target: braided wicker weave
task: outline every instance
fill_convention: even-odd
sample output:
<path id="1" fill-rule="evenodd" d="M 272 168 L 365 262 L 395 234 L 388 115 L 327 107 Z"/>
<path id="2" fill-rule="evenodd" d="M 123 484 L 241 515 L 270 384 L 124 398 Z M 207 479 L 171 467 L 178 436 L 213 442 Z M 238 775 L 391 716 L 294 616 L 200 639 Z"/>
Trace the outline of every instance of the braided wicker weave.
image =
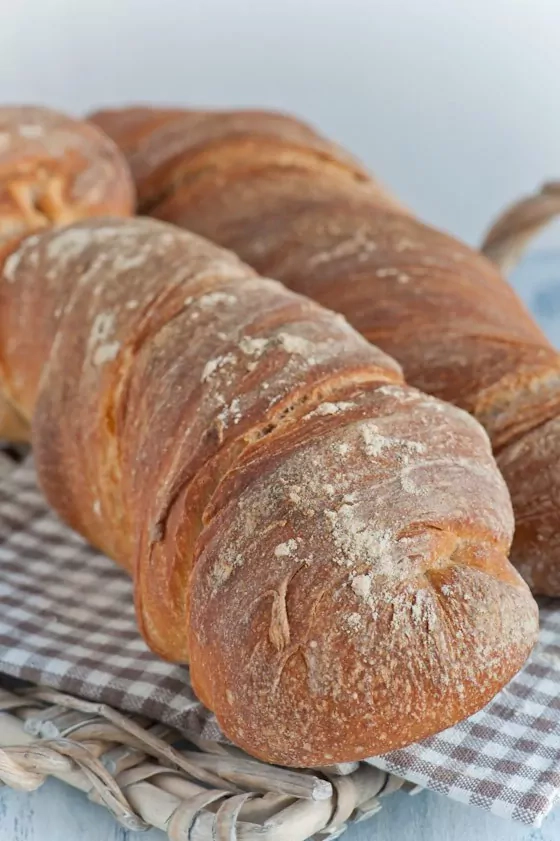
<path id="1" fill-rule="evenodd" d="M 378 798 L 408 785 L 398 778 L 363 763 L 309 771 L 278 768 L 249 758 L 236 748 L 212 742 L 185 743 L 179 734 L 166 726 L 124 715 L 102 704 L 91 703 L 50 690 L 35 688 L 0 689 L 0 781 L 13 788 L 31 791 L 40 786 L 51 775 L 85 792 L 92 801 L 102 804 L 127 828 L 138 830 L 153 827 L 166 831 L 171 841 L 254 841 L 328 839 L 337 837 L 350 823 L 369 817 L 381 807 Z"/>

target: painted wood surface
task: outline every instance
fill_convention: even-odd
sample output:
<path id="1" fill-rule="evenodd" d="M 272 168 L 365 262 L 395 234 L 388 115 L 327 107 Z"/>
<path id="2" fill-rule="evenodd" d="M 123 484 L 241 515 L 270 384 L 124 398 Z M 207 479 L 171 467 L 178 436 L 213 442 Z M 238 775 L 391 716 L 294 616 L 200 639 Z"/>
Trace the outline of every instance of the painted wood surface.
<path id="1" fill-rule="evenodd" d="M 384 800 L 382 811 L 369 820 L 353 827 L 341 837 L 341 841 L 560 841 L 560 810 L 549 816 L 540 830 L 515 825 L 476 809 L 453 802 L 439 795 L 423 792 L 414 796 L 395 794 Z M 166 837 L 162 832 L 134 833 L 123 830 L 102 807 L 92 804 L 83 794 L 53 780 L 46 783 L 43 788 L 30 794 L 0 789 L 0 841 L 166 841 Z"/>

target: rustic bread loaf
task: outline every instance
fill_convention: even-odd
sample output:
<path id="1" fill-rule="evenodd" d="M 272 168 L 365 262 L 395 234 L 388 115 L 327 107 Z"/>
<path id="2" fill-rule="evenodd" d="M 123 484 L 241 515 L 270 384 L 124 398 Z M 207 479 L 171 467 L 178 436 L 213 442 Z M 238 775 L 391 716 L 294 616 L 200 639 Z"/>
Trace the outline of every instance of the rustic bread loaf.
<path id="1" fill-rule="evenodd" d="M 230 253 L 160 221 L 136 219 L 84 221 L 60 230 L 49 229 L 22 240 L 4 261 L 0 279 L 0 374 L 9 398 L 27 420 L 33 416 L 33 444 L 40 482 L 53 507 L 72 526 L 125 567 L 133 577 L 139 625 L 148 644 L 163 657 L 190 664 L 193 686 L 233 741 L 260 758 L 289 765 L 320 765 L 382 753 L 443 729 L 482 707 L 520 668 L 537 638 L 537 610 L 525 583 L 507 560 L 513 526 L 509 497 L 483 429 L 467 414 L 405 385 L 398 365 L 364 339 L 341 317 L 271 281 L 262 279 Z"/>
<path id="2" fill-rule="evenodd" d="M 367 338 L 399 360 L 409 383 L 469 410 L 486 427 L 513 500 L 517 528 L 511 557 L 535 592 L 560 596 L 560 357 L 491 262 L 456 240 L 421 223 L 402 207 L 349 156 L 298 121 L 282 115 L 263 112 L 179 112 L 145 108 L 99 113 L 93 119 L 110 133 L 128 156 L 139 192 L 141 211 L 190 229 L 234 250 L 257 270 L 341 313 Z"/>
<path id="3" fill-rule="evenodd" d="M 127 165 L 113 141 L 94 126 L 42 107 L 24 106 L 0 107 L 0 258 L 11 249 L 17 240 L 30 232 L 52 226 L 63 225 L 84 218 L 107 215 L 131 215 L 134 209 L 134 191 Z M 29 435 L 28 425 L 0 395 L 0 437 L 12 440 L 26 440 Z"/>

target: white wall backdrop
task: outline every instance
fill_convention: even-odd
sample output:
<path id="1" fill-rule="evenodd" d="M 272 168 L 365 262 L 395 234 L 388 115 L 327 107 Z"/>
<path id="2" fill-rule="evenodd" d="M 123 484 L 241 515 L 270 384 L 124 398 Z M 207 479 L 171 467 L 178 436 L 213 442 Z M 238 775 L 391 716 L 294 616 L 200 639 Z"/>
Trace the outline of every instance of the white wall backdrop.
<path id="1" fill-rule="evenodd" d="M 560 172 L 560 0 L 11 0 L 3 0 L 0 15 L 0 102 L 42 102 L 79 113 L 99 105 L 143 101 L 217 106 L 260 105 L 292 110 L 314 122 L 359 155 L 425 219 L 476 243 L 486 223 L 503 204 Z M 560 244 L 560 227 L 546 235 L 542 245 Z"/>

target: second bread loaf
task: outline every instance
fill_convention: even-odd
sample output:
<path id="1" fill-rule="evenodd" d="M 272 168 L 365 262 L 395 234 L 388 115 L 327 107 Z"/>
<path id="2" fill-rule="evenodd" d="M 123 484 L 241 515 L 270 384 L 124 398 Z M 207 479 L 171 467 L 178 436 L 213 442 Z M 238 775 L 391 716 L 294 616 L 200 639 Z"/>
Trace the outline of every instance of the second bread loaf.
<path id="1" fill-rule="evenodd" d="M 486 428 L 513 499 L 517 528 L 511 557 L 535 592 L 560 596 L 560 358 L 511 288 L 487 259 L 449 236 L 425 225 L 406 210 L 344 151 L 292 117 L 267 112 L 163 111 L 146 107 L 98 114 L 96 119 L 117 141 L 129 159 L 138 187 L 141 211 L 191 229 L 233 250 L 262 273 L 273 275 L 291 288 L 343 313 L 364 336 L 401 362 L 408 382 L 471 412 Z"/>

